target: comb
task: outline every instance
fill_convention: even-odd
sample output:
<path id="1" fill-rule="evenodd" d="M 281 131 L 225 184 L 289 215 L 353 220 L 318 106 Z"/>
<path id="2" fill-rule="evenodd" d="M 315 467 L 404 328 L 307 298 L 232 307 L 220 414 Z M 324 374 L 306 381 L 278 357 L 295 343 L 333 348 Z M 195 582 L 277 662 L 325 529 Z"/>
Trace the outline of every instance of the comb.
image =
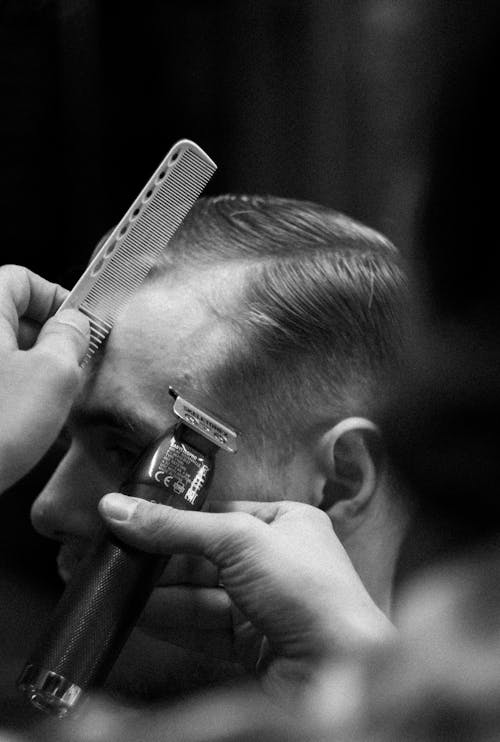
<path id="1" fill-rule="evenodd" d="M 181 140 L 173 146 L 125 214 L 107 238 L 60 308 L 76 308 L 89 318 L 91 336 L 88 351 L 80 365 L 85 366 L 94 355 L 110 332 L 117 316 L 132 294 L 142 282 L 162 252 L 215 171 L 217 166 L 200 147 L 188 140 Z"/>

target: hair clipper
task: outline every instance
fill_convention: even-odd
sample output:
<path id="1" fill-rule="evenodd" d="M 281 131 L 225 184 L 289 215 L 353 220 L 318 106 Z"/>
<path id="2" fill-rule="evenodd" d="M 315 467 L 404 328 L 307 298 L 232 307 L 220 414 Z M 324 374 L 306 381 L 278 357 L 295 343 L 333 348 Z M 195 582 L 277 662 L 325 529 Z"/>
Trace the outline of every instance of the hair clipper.
<path id="1" fill-rule="evenodd" d="M 121 542 L 106 530 L 82 561 L 59 601 L 47 628 L 18 680 L 18 686 L 28 697 L 33 705 L 54 715 L 63 717 L 80 703 L 87 690 L 103 684 L 145 605 L 169 558 L 141 552 Z M 162 503 L 181 510 L 200 510 L 204 504 L 214 469 L 214 458 L 219 449 L 236 452 L 237 433 L 225 424 L 188 402 L 171 389 L 174 400 L 174 412 L 181 419 L 174 429 L 154 442 L 142 455 L 120 490 L 124 494 Z"/>

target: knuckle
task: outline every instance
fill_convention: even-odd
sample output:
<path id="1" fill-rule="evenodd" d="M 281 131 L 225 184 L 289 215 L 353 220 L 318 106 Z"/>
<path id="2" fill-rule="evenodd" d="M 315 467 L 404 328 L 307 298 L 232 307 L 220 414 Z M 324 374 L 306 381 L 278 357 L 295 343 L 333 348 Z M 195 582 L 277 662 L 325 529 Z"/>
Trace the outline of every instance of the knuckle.
<path id="1" fill-rule="evenodd" d="M 0 267 L 0 273 L 3 277 L 3 275 L 18 275 L 25 271 L 21 266 L 14 264 L 5 264 Z"/>
<path id="2" fill-rule="evenodd" d="M 328 513 L 321 509 L 316 507 L 309 506 L 303 513 L 304 516 L 316 522 L 321 525 L 326 526 L 330 528 L 332 524 L 331 518 Z"/>
<path id="3" fill-rule="evenodd" d="M 325 536 L 329 538 L 333 537 L 333 524 L 330 515 L 326 512 L 316 507 L 309 506 L 307 510 L 299 511 L 295 514 L 294 525 L 298 532 L 308 532 L 317 534 L 318 538 Z"/>
<path id="4" fill-rule="evenodd" d="M 19 282 L 25 281 L 27 272 L 25 268 L 15 264 L 6 264 L 0 267 L 0 279 L 2 282 L 9 283 Z"/>

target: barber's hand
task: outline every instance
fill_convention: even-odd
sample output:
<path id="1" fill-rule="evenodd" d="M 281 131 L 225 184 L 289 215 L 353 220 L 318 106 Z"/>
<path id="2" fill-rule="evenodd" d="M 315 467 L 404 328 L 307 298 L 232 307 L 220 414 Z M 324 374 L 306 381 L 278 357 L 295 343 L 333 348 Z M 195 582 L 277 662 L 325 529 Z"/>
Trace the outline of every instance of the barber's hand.
<path id="1" fill-rule="evenodd" d="M 88 320 L 76 310 L 66 310 L 56 317 L 52 317 L 68 293 L 65 289 L 42 278 L 22 267 L 9 265 L 0 267 L 0 491 L 5 490 L 30 470 L 42 457 L 56 438 L 65 421 L 79 386 L 81 371 L 79 364 L 86 352 L 89 340 Z"/>
<path id="2" fill-rule="evenodd" d="M 233 512 L 186 512 L 117 494 L 104 496 L 99 505 L 100 512 L 107 524 L 120 539 L 144 551 L 160 554 L 183 553 L 203 555 L 217 567 L 224 588 L 164 587 L 166 603 L 169 589 L 180 611 L 179 619 L 185 627 L 226 625 L 234 618 L 234 605 L 246 620 L 246 633 L 265 638 L 265 655 L 261 657 L 261 668 L 266 670 L 265 679 L 272 689 L 278 691 L 283 683 L 307 677 L 320 662 L 392 638 L 393 628 L 389 621 L 372 601 L 333 530 L 329 516 L 316 508 L 296 502 L 244 502 L 218 503 L 218 508 Z M 171 629 L 175 629 L 175 612 L 171 613 Z"/>

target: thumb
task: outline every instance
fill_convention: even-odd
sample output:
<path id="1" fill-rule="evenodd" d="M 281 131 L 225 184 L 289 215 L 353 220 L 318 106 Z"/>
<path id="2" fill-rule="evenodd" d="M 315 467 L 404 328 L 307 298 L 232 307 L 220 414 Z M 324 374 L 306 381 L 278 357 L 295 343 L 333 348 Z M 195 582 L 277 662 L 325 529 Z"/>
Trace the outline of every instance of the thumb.
<path id="1" fill-rule="evenodd" d="M 87 351 L 90 338 L 90 328 L 88 319 L 84 314 L 75 309 L 64 309 L 49 319 L 44 325 L 38 337 L 34 347 L 38 350 L 50 353 L 69 365 L 79 365 Z"/>
<path id="2" fill-rule="evenodd" d="M 117 493 L 111 493 L 102 498 L 98 506 L 101 515 L 106 523 L 117 536 L 127 543 L 146 552 L 158 554 L 187 553 L 204 555 L 220 566 L 224 565 L 235 545 L 241 546 L 254 541 L 258 530 L 268 527 L 249 513 L 214 513 L 178 510 L 174 508 Z"/>

